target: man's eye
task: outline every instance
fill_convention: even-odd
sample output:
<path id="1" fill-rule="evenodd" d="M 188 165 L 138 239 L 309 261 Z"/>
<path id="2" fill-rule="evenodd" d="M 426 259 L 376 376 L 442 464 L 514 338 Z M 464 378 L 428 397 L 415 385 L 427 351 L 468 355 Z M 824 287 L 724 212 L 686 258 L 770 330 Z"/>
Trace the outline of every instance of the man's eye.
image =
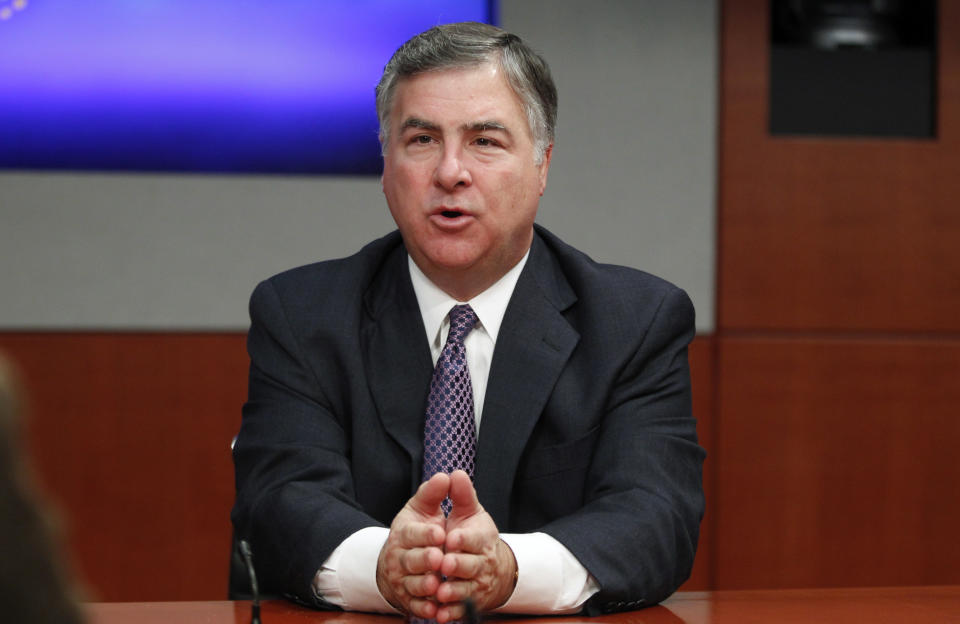
<path id="1" fill-rule="evenodd" d="M 429 135 L 419 135 L 414 138 L 414 142 L 420 144 L 425 145 L 431 143 L 432 139 Z"/>
<path id="2" fill-rule="evenodd" d="M 491 139 L 484 137 L 479 137 L 475 139 L 475 144 L 476 144 L 482 147 L 495 146 L 496 142 Z"/>

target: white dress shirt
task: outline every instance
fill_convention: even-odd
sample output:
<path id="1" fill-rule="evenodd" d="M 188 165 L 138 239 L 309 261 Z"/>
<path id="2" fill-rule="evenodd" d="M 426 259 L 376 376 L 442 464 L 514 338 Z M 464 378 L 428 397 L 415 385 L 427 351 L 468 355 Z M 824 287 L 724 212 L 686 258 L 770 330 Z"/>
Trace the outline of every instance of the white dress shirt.
<path id="1" fill-rule="evenodd" d="M 515 286 L 530 251 L 496 283 L 468 302 L 458 302 L 432 283 L 408 256 L 408 264 L 410 275 L 421 313 L 434 364 L 438 360 L 449 331 L 449 311 L 456 304 L 469 303 L 479 319 L 473 330 L 465 338 L 466 357 L 472 383 L 477 431 L 481 419 L 490 366 L 498 333 Z M 511 597 L 496 611 L 508 613 L 551 614 L 575 613 L 599 588 L 595 580 L 572 554 L 558 541 L 544 533 L 502 534 L 501 538 L 513 551 L 518 567 L 517 585 Z M 376 570 L 379 554 L 390 531 L 382 527 L 367 527 L 356 532 L 344 540 L 323 563 L 313 582 L 314 590 L 328 602 L 349 610 L 360 611 L 397 612 L 379 593 L 376 581 Z"/>

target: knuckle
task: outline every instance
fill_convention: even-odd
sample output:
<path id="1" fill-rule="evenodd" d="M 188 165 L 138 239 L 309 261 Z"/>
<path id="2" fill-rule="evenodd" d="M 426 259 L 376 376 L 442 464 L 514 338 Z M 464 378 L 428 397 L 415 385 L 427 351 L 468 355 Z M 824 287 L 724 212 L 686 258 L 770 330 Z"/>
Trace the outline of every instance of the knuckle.
<path id="1" fill-rule="evenodd" d="M 408 544 L 416 539 L 417 526 L 413 524 L 405 524 L 401 530 L 401 536 L 403 543 Z"/>
<path id="2" fill-rule="evenodd" d="M 398 554 L 397 561 L 396 571 L 399 576 L 406 572 L 408 568 L 407 562 L 408 552 L 404 551 Z"/>

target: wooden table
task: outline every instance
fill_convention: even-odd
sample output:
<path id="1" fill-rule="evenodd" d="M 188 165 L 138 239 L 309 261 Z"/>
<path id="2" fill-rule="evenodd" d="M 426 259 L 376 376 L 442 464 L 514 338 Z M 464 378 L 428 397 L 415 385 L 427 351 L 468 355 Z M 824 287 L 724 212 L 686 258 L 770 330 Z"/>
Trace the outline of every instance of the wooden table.
<path id="1" fill-rule="evenodd" d="M 677 593 L 661 605 L 638 611 L 595 617 L 513 618 L 501 621 L 507 624 L 568 624 L 579 622 L 606 624 L 789 624 L 801 623 L 846 624 L 863 622 L 870 624 L 915 623 L 960 624 L 960 586 L 921 587 L 685 592 Z M 250 602 L 211 601 L 205 602 L 92 603 L 87 606 L 91 624 L 160 624 L 247 624 L 250 620 Z M 312 611 L 284 601 L 264 601 L 261 612 L 263 624 L 280 624 L 310 622 L 328 624 L 403 624 L 400 617 L 350 613 Z"/>

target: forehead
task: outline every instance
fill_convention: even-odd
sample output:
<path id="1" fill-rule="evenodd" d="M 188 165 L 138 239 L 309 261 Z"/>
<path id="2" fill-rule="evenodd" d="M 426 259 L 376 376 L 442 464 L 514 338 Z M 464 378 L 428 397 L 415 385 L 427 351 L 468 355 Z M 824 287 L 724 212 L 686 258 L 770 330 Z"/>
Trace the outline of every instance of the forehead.
<path id="1" fill-rule="evenodd" d="M 526 120 L 521 101 L 496 63 L 486 63 L 476 66 L 429 71 L 403 78 L 397 85 L 390 117 L 401 123 L 410 117 L 423 118 L 428 121 L 440 123 L 450 120 L 463 123 L 496 120 L 504 124 L 526 126 Z"/>

